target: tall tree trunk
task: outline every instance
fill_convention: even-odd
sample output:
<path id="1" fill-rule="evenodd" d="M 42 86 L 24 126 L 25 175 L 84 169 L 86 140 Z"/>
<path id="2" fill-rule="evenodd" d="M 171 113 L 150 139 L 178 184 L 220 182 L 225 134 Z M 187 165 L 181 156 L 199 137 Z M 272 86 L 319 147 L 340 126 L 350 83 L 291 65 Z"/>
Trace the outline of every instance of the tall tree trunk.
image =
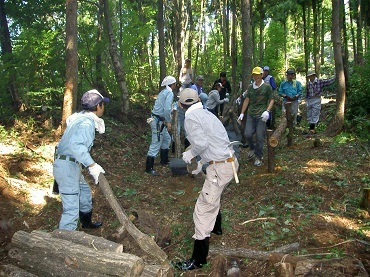
<path id="1" fill-rule="evenodd" d="M 361 4 L 361 0 L 357 0 L 357 16 L 356 20 L 357 24 L 357 49 L 358 65 L 363 65 L 363 47 L 362 38 L 363 40 L 362 31 L 362 19 Z"/>
<path id="2" fill-rule="evenodd" d="M 285 72 L 288 68 L 288 64 L 287 49 L 287 22 L 285 19 L 283 23 L 284 33 L 284 54 L 285 68 Z"/>
<path id="3" fill-rule="evenodd" d="M 333 46 L 335 65 L 336 74 L 338 82 L 338 85 L 336 97 L 336 110 L 335 114 L 328 127 L 327 132 L 328 135 L 335 135 L 341 132 L 344 124 L 345 92 L 346 94 L 345 78 L 343 64 L 342 54 L 341 35 L 339 17 L 340 19 L 340 4 L 341 0 L 332 0 L 332 36 Z"/>
<path id="4" fill-rule="evenodd" d="M 340 22 L 341 35 L 343 48 L 342 49 L 342 55 L 344 72 L 346 84 L 346 87 L 348 87 L 349 74 L 348 69 L 349 71 L 348 64 L 348 58 L 349 54 L 348 49 L 348 43 L 346 18 L 345 7 L 343 1 L 341 1 L 340 4 L 340 15 L 341 15 L 339 20 Z"/>
<path id="5" fill-rule="evenodd" d="M 354 57 L 354 62 L 356 66 L 358 63 L 356 41 L 354 26 L 353 19 L 353 15 L 354 13 L 353 8 L 351 4 L 349 4 L 349 8 L 350 24 L 350 29 L 352 41 Z"/>
<path id="6" fill-rule="evenodd" d="M 78 60 L 77 25 L 77 0 L 67 0 L 66 3 L 66 79 L 64 91 L 63 109 L 61 127 L 61 131 L 65 130 L 66 126 L 66 121 L 67 117 L 71 115 L 73 111 L 76 111 L 77 102 L 78 82 Z"/>
<path id="7" fill-rule="evenodd" d="M 304 1 L 302 4 L 302 10 L 303 28 L 303 35 L 304 51 L 305 55 L 304 56 L 305 69 L 306 73 L 309 67 L 309 40 L 308 33 L 309 35 L 308 28 L 309 28 L 307 23 L 306 8 L 306 4 Z"/>
<path id="8" fill-rule="evenodd" d="M 182 45 L 184 32 L 184 18 L 183 14 L 184 8 L 184 0 L 174 0 L 173 3 L 174 9 L 173 9 L 174 31 L 174 51 L 175 59 L 177 66 L 177 73 L 179 74 L 180 71 L 182 67 L 183 56 Z"/>
<path id="9" fill-rule="evenodd" d="M 159 56 L 160 76 L 159 87 L 161 82 L 165 77 L 166 75 L 166 65 L 165 60 L 166 62 L 165 55 L 165 49 L 164 28 L 164 19 L 163 15 L 164 13 L 163 4 L 163 0 L 158 0 L 157 4 L 158 4 L 157 22 L 158 30 L 158 38 Z"/>
<path id="10" fill-rule="evenodd" d="M 105 87 L 103 83 L 102 70 L 102 50 L 101 52 L 102 46 L 103 22 L 104 19 L 103 14 L 104 16 L 104 12 L 103 8 L 104 6 L 103 0 L 99 0 L 98 13 L 98 21 L 97 32 L 96 43 L 98 51 L 97 51 L 95 64 L 96 72 L 95 84 L 94 85 L 96 89 L 100 92 L 105 91 Z"/>
<path id="11" fill-rule="evenodd" d="M 122 102 L 121 109 L 120 119 L 126 122 L 129 108 L 128 92 L 125 78 L 125 74 L 117 48 L 117 44 L 109 14 L 108 0 L 104 0 L 104 13 L 107 32 L 110 43 L 109 47 L 109 51 L 112 61 L 116 79 L 120 90 Z"/>
<path id="12" fill-rule="evenodd" d="M 321 30 L 320 34 L 321 38 L 321 64 L 324 64 L 325 60 L 324 57 L 325 59 L 325 38 L 324 40 L 325 36 L 325 13 L 324 8 L 322 8 L 321 15 Z"/>
<path id="13" fill-rule="evenodd" d="M 237 44 L 238 46 L 237 39 L 236 29 L 237 25 L 236 2 L 236 0 L 232 0 L 231 5 L 232 20 L 232 24 L 231 45 L 231 56 L 232 74 L 231 72 L 232 80 L 232 89 L 233 95 L 237 96 L 236 95 L 237 91 L 237 86 L 239 83 L 236 76 L 237 64 Z"/>
<path id="14" fill-rule="evenodd" d="M 318 75 L 319 75 L 320 71 L 320 60 L 319 51 L 320 47 L 319 42 L 320 42 L 319 38 L 319 8 L 318 10 L 319 3 L 316 1 L 318 0 L 312 0 L 312 5 L 314 22 L 313 23 L 314 28 L 313 37 L 313 48 L 314 64 L 315 70 Z"/>
<path id="15" fill-rule="evenodd" d="M 259 58 L 258 65 L 259 63 L 262 67 L 263 65 L 263 52 L 264 54 L 263 32 L 265 24 L 264 23 L 264 13 L 263 0 L 259 0 L 259 4 L 258 2 L 260 15 L 259 22 Z"/>
<path id="16" fill-rule="evenodd" d="M 22 107 L 22 103 L 16 84 L 16 76 L 14 67 L 11 40 L 9 31 L 7 18 L 5 8 L 5 4 L 4 0 L 0 0 L 0 35 L 2 55 L 2 60 L 4 65 L 6 65 L 6 68 L 8 80 L 8 87 L 12 98 L 15 111 L 19 111 Z M 2 77 L 5 78 L 4 74 Z"/>
<path id="17" fill-rule="evenodd" d="M 252 63 L 252 56 L 251 35 L 251 4 L 250 0 L 241 0 L 242 27 L 242 83 L 243 91 L 245 90 L 250 82 L 251 77 Z"/>
<path id="18" fill-rule="evenodd" d="M 196 63 L 195 63 L 193 75 L 197 72 L 197 62 L 199 57 L 200 47 L 202 46 L 203 34 L 203 25 L 204 21 L 205 5 L 204 0 L 201 0 L 200 3 L 200 18 L 198 24 L 198 42 L 196 48 Z"/>
<path id="19" fill-rule="evenodd" d="M 192 0 L 188 0 L 187 4 L 187 8 L 189 19 L 189 27 L 188 44 L 188 56 L 191 57 L 192 57 L 192 51 L 194 32 L 194 27 L 193 12 L 192 14 L 193 9 L 192 4 Z M 198 62 L 198 59 L 196 59 L 196 62 Z"/>

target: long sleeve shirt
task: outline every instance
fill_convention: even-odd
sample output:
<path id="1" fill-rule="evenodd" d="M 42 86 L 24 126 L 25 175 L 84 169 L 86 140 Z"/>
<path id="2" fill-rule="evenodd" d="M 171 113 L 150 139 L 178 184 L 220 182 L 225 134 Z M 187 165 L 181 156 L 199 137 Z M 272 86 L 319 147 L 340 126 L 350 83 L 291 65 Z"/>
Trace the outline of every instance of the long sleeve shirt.
<path id="1" fill-rule="evenodd" d="M 283 81 L 281 84 L 279 88 L 279 96 L 281 96 L 284 94 L 289 97 L 294 98 L 297 94 L 298 96 L 298 98 L 302 96 L 302 86 L 300 82 L 295 80 L 291 81 L 293 82 Z"/>
<path id="2" fill-rule="evenodd" d="M 172 104 L 174 97 L 173 91 L 169 90 L 166 88 L 159 93 L 152 110 L 152 113 L 165 119 L 165 122 L 171 122 L 171 118 Z"/>
<path id="3" fill-rule="evenodd" d="M 93 144 L 95 136 L 95 124 L 93 118 L 86 114 L 79 112 L 71 115 L 68 119 L 69 123 L 58 145 L 56 153 L 57 154 L 69 156 L 74 158 L 86 167 L 94 163 L 94 161 L 91 156 L 89 152 Z"/>
<path id="4" fill-rule="evenodd" d="M 188 140 L 192 144 L 191 151 L 194 156 L 199 155 L 204 162 L 214 161 L 220 161 L 225 160 L 230 157 L 230 152 L 229 147 L 230 142 L 225 128 L 219 119 L 218 119 L 210 112 L 205 109 L 203 109 L 201 103 L 194 104 L 186 111 L 184 124 Z M 231 154 L 234 155 L 234 150 L 231 150 Z"/>
<path id="5" fill-rule="evenodd" d="M 213 109 L 218 105 L 224 103 L 224 102 L 225 101 L 220 99 L 220 95 L 218 91 L 219 90 L 213 90 L 209 93 L 208 98 L 208 99 L 206 103 L 207 108 L 212 110 Z"/>
<path id="6" fill-rule="evenodd" d="M 320 97 L 323 91 L 323 87 L 331 85 L 335 81 L 336 77 L 335 76 L 329 79 L 321 79 L 315 78 L 314 82 L 308 81 L 306 88 L 306 97 L 307 99 L 311 98 Z"/>

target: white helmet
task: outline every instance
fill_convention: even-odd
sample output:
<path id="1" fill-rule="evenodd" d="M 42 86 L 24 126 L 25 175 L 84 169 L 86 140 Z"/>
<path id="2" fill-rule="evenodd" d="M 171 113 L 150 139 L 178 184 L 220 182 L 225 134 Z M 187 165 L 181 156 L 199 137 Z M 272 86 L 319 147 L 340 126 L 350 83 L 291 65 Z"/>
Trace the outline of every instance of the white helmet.
<path id="1" fill-rule="evenodd" d="M 165 86 L 170 85 L 176 83 L 176 79 L 172 76 L 166 76 L 163 80 L 161 84 L 161 86 Z"/>

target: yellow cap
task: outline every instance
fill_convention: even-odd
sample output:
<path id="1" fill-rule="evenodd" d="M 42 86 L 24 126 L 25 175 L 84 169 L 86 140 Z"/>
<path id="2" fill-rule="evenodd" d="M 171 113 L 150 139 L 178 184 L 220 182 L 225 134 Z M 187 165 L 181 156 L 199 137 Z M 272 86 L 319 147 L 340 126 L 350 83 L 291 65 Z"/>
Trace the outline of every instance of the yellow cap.
<path id="1" fill-rule="evenodd" d="M 255 67 L 254 69 L 253 67 L 252 74 L 263 74 L 263 69 L 260 67 Z"/>

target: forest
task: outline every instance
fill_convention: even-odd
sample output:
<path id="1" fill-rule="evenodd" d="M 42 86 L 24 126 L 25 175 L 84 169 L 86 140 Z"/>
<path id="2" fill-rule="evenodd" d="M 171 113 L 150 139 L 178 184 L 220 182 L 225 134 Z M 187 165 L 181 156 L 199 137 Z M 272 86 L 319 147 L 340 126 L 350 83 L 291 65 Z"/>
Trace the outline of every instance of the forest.
<path id="1" fill-rule="evenodd" d="M 51 193 L 54 148 L 61 138 L 67 117 L 80 109 L 80 100 L 83 93 L 93 88 L 110 98 L 104 113 L 106 133 L 96 135 L 92 154 L 107 172 L 106 176 L 115 196 L 126 212 L 134 216 L 133 222 L 141 231 L 154 237 L 156 242 L 166 253 L 171 263 L 188 257 L 192 246 L 192 211 L 203 181 L 201 177 L 173 175 L 169 167 L 155 165 L 161 175 L 156 179 L 145 173 L 145 155 L 151 140 L 150 131 L 146 122 L 165 76 L 170 75 L 177 79 L 186 59 L 191 59 L 194 83 L 198 75 L 204 75 L 204 89 L 208 94 L 221 71 L 225 72 L 231 85 L 230 103 L 226 105 L 231 119 L 239 117 L 240 107 L 234 102 L 247 88 L 252 80 L 252 68 L 268 66 L 277 84 L 277 90 L 286 77 L 287 70 L 293 68 L 306 96 L 307 71 L 314 70 L 319 78 L 327 79 L 336 76 L 336 82 L 324 90 L 322 111 L 316 139 L 304 136 L 308 129 L 304 100 L 300 106 L 302 118 L 301 124 L 294 127 L 293 145 L 288 145 L 285 136 L 276 148 L 275 173 L 267 172 L 267 161 L 258 169 L 247 161 L 247 148 L 240 147 L 239 184 L 232 181 L 225 191 L 221 207 L 224 218 L 224 235 L 211 237 L 213 248 L 209 265 L 201 269 L 185 273 L 174 271 L 174 276 L 225 276 L 232 261 L 238 262 L 242 276 L 273 276 L 279 272 L 272 260 L 247 256 L 235 252 L 238 247 L 270 254 L 275 249 L 299 243 L 299 248 L 292 251 L 290 257 L 337 261 L 348 276 L 366 276 L 370 272 L 369 209 L 365 194 L 369 186 L 370 130 L 370 2 L 366 0 L 209 0 L 159 0 L 155 1 L 101 0 L 91 1 L 63 0 L 0 0 L 1 79 L 0 90 L 0 265 L 18 264 L 10 255 L 12 237 L 18 230 L 51 232 L 57 228 L 62 208 L 60 197 Z M 121 225 L 99 188 L 93 186 L 95 216 L 104 222 L 103 228 L 88 233 L 122 244 L 125 252 L 137 255 L 149 264 L 151 260 L 126 233 L 118 230 Z M 276 126 L 281 114 L 281 99 L 276 98 Z M 328 265 L 322 276 L 336 276 Z M 349 265 L 359 261 L 360 266 L 354 269 Z M 30 272 L 43 276 L 28 268 Z"/>

